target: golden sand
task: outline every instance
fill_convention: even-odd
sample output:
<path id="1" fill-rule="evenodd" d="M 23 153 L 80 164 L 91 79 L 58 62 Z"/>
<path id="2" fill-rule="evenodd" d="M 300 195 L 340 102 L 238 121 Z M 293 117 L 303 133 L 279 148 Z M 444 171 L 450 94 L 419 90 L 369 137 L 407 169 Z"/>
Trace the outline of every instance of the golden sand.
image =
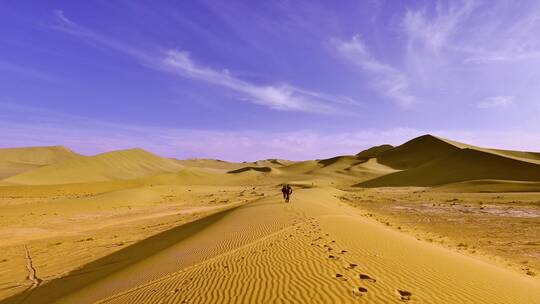
<path id="1" fill-rule="evenodd" d="M 4 178 L 0 187 L 0 303 L 403 303 L 540 303 L 540 281 L 537 274 L 540 266 L 540 197 L 538 153 L 479 148 L 426 135 L 398 147 L 381 146 L 356 155 L 298 162 L 273 159 L 249 163 L 233 163 L 203 159 L 182 160 L 166 159 L 140 149 L 117 151 L 88 157 L 79 155 L 64 148 L 0 149 L 0 168 Z M 291 203 L 284 203 L 280 191 L 282 183 L 290 183 L 294 189 Z"/>

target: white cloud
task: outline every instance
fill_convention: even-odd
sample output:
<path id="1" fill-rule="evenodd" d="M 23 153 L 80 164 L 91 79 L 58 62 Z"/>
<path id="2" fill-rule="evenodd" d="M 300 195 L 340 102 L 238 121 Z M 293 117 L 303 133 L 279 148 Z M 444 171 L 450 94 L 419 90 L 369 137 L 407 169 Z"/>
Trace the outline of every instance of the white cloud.
<path id="1" fill-rule="evenodd" d="M 245 96 L 245 100 L 277 110 L 295 110 L 311 112 L 323 112 L 334 111 L 331 103 L 349 103 L 348 99 L 336 97 L 297 88 L 286 84 L 279 86 L 273 86 L 255 85 L 235 77 L 227 70 L 221 71 L 202 66 L 194 62 L 187 52 L 168 50 L 162 62 L 162 67 L 167 70 L 185 77 L 196 79 L 209 83 L 227 88 L 242 94 Z"/>
<path id="2" fill-rule="evenodd" d="M 148 63 L 152 61 L 152 56 L 135 48 L 103 35 L 99 34 L 76 23 L 67 18 L 62 10 L 54 10 L 53 12 L 58 22 L 59 23 L 50 27 L 53 29 L 59 31 L 81 38 L 87 43 L 96 44 L 100 46 L 104 46 L 119 52 L 121 52 L 131 56 L 145 63 Z"/>
<path id="3" fill-rule="evenodd" d="M 424 6 L 408 9 L 403 16 L 401 32 L 404 41 L 403 50 L 395 60 L 403 66 L 401 70 L 414 86 L 414 94 L 424 101 L 432 103 L 432 109 L 439 105 L 443 108 L 463 109 L 472 105 L 480 109 L 513 109 L 513 117 L 505 125 L 524 126 L 536 120 L 540 90 L 536 84 L 540 73 L 540 38 L 537 34 L 540 30 L 540 3 L 536 1 L 524 1 L 518 6 L 506 1 L 465 1 L 434 1 Z M 484 114 L 478 114 L 477 120 L 492 121 L 491 112 Z M 515 101 L 519 99 L 519 107 L 515 107 Z"/>
<path id="4" fill-rule="evenodd" d="M 365 45 L 362 41 L 359 36 L 355 36 L 349 41 L 343 41 L 335 39 L 332 41 L 338 52 L 352 63 L 368 73 L 373 79 L 372 84 L 377 91 L 403 106 L 408 106 L 416 101 L 415 97 L 409 93 L 409 82 L 406 76 L 399 70 L 374 58 L 368 51 Z"/>
<path id="5" fill-rule="evenodd" d="M 515 106 L 515 104 L 514 100 L 515 100 L 514 96 L 494 96 L 485 99 L 477 104 L 477 107 L 481 109 L 503 109 Z"/>
<path id="6" fill-rule="evenodd" d="M 538 62 L 540 58 L 540 39 L 537 34 L 540 29 L 540 20 L 538 13 L 540 10 L 540 4 L 533 1 L 531 6 L 530 3 L 524 5 L 522 10 L 518 14 L 510 9 L 508 13 L 509 19 L 497 18 L 488 19 L 481 25 L 471 33 L 470 38 L 462 43 L 461 49 L 466 55 L 467 62 L 482 64 L 498 63 L 524 61 L 534 61 Z M 510 24 L 506 20 L 511 20 Z"/>
<path id="7" fill-rule="evenodd" d="M 408 10 L 403 21 L 404 28 L 408 41 L 408 51 L 420 53 L 424 56 L 426 50 L 440 56 L 440 52 L 456 53 L 463 62 L 470 63 L 484 64 L 492 62 L 498 62 L 534 59 L 540 59 L 540 40 L 536 34 L 540 29 L 540 20 L 538 13 L 540 6 L 537 2 L 524 2 L 523 6 L 509 6 L 502 2 L 484 2 L 476 0 L 462 0 L 443 5 L 441 1 L 436 1 L 435 12 L 429 15 L 427 9 Z"/>
<path id="8" fill-rule="evenodd" d="M 61 10 L 53 10 L 53 12 L 57 18 L 63 22 L 63 23 L 67 24 L 74 25 L 66 16 L 65 18 L 64 12 Z"/>
<path id="9" fill-rule="evenodd" d="M 132 56 L 142 64 L 150 68 L 166 71 L 184 77 L 194 79 L 229 89 L 242 95 L 239 99 L 267 107 L 276 110 L 309 112 L 316 113 L 337 113 L 340 111 L 334 104 L 348 104 L 359 105 L 353 100 L 346 97 L 330 95 L 299 88 L 288 84 L 274 85 L 260 85 L 251 83 L 233 76 L 228 69 L 219 70 L 201 65 L 192 60 L 188 52 L 173 50 L 168 50 L 155 56 L 90 30 L 75 23 L 66 17 L 62 11 L 58 10 L 54 12 L 60 24 L 52 28 L 78 37 L 92 43 L 97 43 L 101 46 L 105 46 L 119 52 Z"/>
<path id="10" fill-rule="evenodd" d="M 477 6 L 477 1 L 464 1 L 455 5 L 454 3 L 450 4 L 448 8 L 443 7 L 442 2 L 436 2 L 435 15 L 433 18 L 428 17 L 426 10 L 407 10 L 403 23 L 408 39 L 409 48 L 416 43 L 420 43 L 423 47 L 427 48 L 436 53 L 438 53 L 442 48 L 447 46 L 448 41 L 452 38 L 456 30 L 473 11 Z"/>

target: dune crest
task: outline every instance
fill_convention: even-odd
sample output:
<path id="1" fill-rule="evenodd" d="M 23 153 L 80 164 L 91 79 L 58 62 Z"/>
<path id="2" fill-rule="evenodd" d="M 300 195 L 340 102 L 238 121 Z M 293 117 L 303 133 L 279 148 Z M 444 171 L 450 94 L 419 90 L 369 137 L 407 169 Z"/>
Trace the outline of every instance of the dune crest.
<path id="1" fill-rule="evenodd" d="M 268 167 L 255 167 L 247 166 L 249 167 L 245 167 L 238 169 L 229 171 L 226 173 L 232 174 L 246 172 L 253 171 L 257 172 L 268 173 L 272 172 L 272 168 Z"/>
<path id="2" fill-rule="evenodd" d="M 394 148 L 394 146 L 386 144 L 383 145 L 375 146 L 362 151 L 356 154 L 357 157 L 362 158 L 367 158 L 367 159 L 376 157 L 380 154 Z"/>
<path id="3" fill-rule="evenodd" d="M 42 185 L 106 181 L 118 179 L 130 179 L 153 175 L 168 172 L 176 172 L 184 167 L 171 159 L 163 158 L 142 149 L 136 148 L 137 149 L 122 150 L 104 153 L 93 156 L 74 159 L 46 166 L 11 177 L 4 181 L 17 184 Z"/>
<path id="4" fill-rule="evenodd" d="M 465 181 L 491 179 L 521 181 L 540 181 L 540 163 L 535 159 L 536 154 L 529 152 L 523 152 L 487 149 L 438 138 L 430 135 L 426 135 L 415 139 L 386 152 L 381 153 L 376 159 L 380 162 L 395 167 L 403 168 L 404 170 L 379 177 L 356 184 L 361 187 L 388 187 L 411 186 L 434 186 Z"/>
<path id="5" fill-rule="evenodd" d="M 10 148 L 0 148 L 0 179 L 1 179 L 16 175 L 20 173 L 44 166 L 69 160 L 85 157 L 62 146 L 49 146 L 47 147 L 32 147 Z"/>
<path id="6" fill-rule="evenodd" d="M 380 163 L 396 169 L 408 169 L 417 167 L 433 160 L 445 157 L 459 150 L 460 148 L 436 137 L 431 135 L 423 135 L 407 142 L 401 145 L 383 152 L 377 155 L 377 158 Z"/>

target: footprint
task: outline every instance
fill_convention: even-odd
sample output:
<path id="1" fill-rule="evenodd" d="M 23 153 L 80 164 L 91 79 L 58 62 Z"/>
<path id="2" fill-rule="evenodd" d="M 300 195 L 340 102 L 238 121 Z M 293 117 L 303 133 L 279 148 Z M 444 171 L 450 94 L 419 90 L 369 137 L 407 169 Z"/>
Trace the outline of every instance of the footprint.
<path id="1" fill-rule="evenodd" d="M 353 269 L 357 267 L 358 265 L 353 263 L 349 263 L 349 265 L 345 266 L 345 269 Z"/>
<path id="2" fill-rule="evenodd" d="M 401 300 L 404 301 L 409 301 L 412 295 L 412 293 L 408 291 L 402 290 L 397 290 L 397 291 L 399 295 Z"/>
<path id="3" fill-rule="evenodd" d="M 329 255 L 328 258 L 330 259 L 334 259 L 335 260 L 339 259 L 339 258 L 333 255 Z"/>
<path id="4" fill-rule="evenodd" d="M 364 274 L 360 274 L 359 277 L 362 280 L 364 280 L 372 282 L 376 282 L 376 279 L 372 278 L 368 275 Z"/>
<path id="5" fill-rule="evenodd" d="M 353 289 L 352 293 L 354 294 L 352 295 L 358 296 L 362 296 L 368 292 L 369 291 L 365 288 L 363 287 L 359 287 L 355 289 Z"/>
<path id="6" fill-rule="evenodd" d="M 342 281 L 347 281 L 347 277 L 346 279 L 342 274 L 338 273 L 336 273 L 335 278 Z"/>
<path id="7" fill-rule="evenodd" d="M 347 250 L 341 250 L 340 254 L 344 254 L 347 253 Z"/>

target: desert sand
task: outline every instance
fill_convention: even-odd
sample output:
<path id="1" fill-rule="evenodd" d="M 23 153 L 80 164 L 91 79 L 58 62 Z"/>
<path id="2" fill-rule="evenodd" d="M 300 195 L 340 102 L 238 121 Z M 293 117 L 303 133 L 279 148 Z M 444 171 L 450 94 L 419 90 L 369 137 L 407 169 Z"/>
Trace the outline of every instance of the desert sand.
<path id="1" fill-rule="evenodd" d="M 359 153 L 320 160 L 292 161 L 276 159 L 237 163 L 208 159 L 179 160 L 164 158 L 141 149 L 114 151 L 92 156 L 84 156 L 62 147 L 45 147 L 0 149 L 0 303 L 404 303 L 540 303 L 540 153 L 488 149 L 427 135 L 397 146 L 382 145 Z M 284 203 L 279 190 L 284 183 L 290 183 L 294 190 L 290 203 Z"/>

